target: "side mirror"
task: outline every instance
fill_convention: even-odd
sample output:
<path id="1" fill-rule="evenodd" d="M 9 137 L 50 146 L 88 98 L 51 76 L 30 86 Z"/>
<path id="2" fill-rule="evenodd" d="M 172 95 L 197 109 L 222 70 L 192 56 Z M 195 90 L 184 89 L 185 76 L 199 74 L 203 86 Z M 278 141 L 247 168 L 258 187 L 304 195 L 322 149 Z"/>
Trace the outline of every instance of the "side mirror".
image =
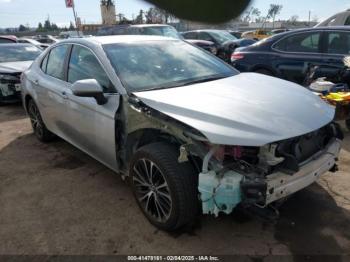
<path id="1" fill-rule="evenodd" d="M 100 84 L 94 79 L 88 79 L 84 80 L 81 80 L 77 81 L 73 84 L 71 88 L 74 95 L 80 97 L 94 97 L 98 105 L 103 105 L 107 103 L 107 99 L 104 95 L 103 90 Z"/>

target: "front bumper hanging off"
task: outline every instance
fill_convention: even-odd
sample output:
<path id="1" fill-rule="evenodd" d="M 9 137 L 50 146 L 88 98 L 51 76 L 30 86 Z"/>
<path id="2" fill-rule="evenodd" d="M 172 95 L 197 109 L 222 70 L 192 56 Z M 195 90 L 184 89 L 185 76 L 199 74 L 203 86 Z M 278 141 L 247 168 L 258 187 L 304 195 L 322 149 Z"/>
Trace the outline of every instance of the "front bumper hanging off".
<path id="1" fill-rule="evenodd" d="M 267 176 L 262 180 L 258 180 L 248 181 L 243 175 L 231 170 L 219 175 L 213 171 L 208 171 L 203 165 L 203 171 L 199 176 L 199 191 L 201 195 L 203 214 L 215 214 L 216 216 L 221 212 L 229 214 L 237 205 L 241 203 L 245 206 L 254 205 L 261 207 L 265 207 L 276 201 L 284 198 L 312 184 L 321 176 L 328 171 L 334 169 L 341 147 L 341 140 L 335 139 L 330 142 L 326 148 L 315 155 L 301 166 L 299 171 L 292 175 L 280 171 Z"/>
<path id="2" fill-rule="evenodd" d="M 286 197 L 310 185 L 316 181 L 322 175 L 333 168 L 336 164 L 336 161 L 339 155 L 341 147 L 341 143 L 339 139 L 335 139 L 332 143 L 330 143 L 326 149 L 317 155 L 313 157 L 313 159 L 303 166 L 301 168 L 298 172 L 293 175 L 285 174 L 281 172 L 275 173 L 267 176 L 267 185 L 266 200 L 265 204 L 267 205 L 273 202 Z"/>

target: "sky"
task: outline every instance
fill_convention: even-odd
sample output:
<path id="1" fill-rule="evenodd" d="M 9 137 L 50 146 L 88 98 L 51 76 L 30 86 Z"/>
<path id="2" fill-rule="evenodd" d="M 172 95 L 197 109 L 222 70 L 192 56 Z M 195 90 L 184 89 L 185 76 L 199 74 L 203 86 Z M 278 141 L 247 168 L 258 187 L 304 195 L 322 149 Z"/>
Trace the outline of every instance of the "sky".
<path id="1" fill-rule="evenodd" d="M 17 27 L 21 24 L 27 25 L 28 24 L 32 27 L 36 27 L 39 22 L 43 22 L 49 16 L 51 21 L 61 26 L 65 25 L 69 25 L 69 22 L 74 20 L 72 10 L 65 8 L 65 0 L 0 0 L 0 27 L 4 28 L 9 27 Z M 298 15 L 300 19 L 308 20 L 309 10 L 311 11 L 311 18 L 316 16 L 321 20 L 325 19 L 336 13 L 344 10 L 350 8 L 350 1 L 348 0 L 268 0 L 255 0 L 252 5 L 260 9 L 262 14 L 266 14 L 270 4 L 273 3 L 283 5 L 282 13 L 276 19 L 287 19 L 294 15 Z M 76 10 L 83 22 L 90 23 L 99 23 L 101 20 L 99 5 L 100 0 L 75 0 Z M 147 9 L 151 6 L 142 0 L 116 0 L 117 13 L 122 13 L 129 18 L 138 13 L 140 9 Z"/>

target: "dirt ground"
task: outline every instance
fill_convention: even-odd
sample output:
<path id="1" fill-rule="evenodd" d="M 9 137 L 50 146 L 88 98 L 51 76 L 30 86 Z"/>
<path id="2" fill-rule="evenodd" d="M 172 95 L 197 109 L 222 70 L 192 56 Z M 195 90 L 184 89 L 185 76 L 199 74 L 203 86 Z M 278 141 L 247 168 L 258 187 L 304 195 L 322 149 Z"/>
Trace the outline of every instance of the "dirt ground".
<path id="1" fill-rule="evenodd" d="M 98 254 L 109 255 L 118 254 L 167 255 L 172 254 L 223 255 L 227 254 L 246 255 L 254 261 L 262 261 L 270 255 L 288 255 L 295 261 L 299 261 L 299 255 L 330 255 L 329 261 L 340 261 L 345 258 L 340 256 L 350 253 L 350 133 L 345 133 L 346 137 L 339 165 L 340 171 L 335 174 L 328 174 L 318 183 L 298 193 L 284 204 L 280 210 L 281 216 L 277 223 L 270 223 L 254 217 L 250 217 L 237 213 L 227 216 L 222 215 L 217 219 L 210 216 L 199 217 L 196 228 L 183 232 L 172 234 L 162 232 L 150 225 L 138 208 L 127 185 L 122 181 L 120 177 L 96 161 L 67 143 L 61 140 L 48 144 L 39 143 L 32 133 L 29 121 L 20 105 L 0 106 L 0 254 L 16 255 L 31 254 L 47 254 L 51 255 L 70 254 Z"/>

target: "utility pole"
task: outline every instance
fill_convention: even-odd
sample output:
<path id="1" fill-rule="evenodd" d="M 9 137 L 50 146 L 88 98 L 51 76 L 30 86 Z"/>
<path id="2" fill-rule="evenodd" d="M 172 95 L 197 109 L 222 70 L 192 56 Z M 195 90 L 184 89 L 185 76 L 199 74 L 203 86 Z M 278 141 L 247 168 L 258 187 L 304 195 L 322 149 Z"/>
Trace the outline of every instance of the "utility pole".
<path id="1" fill-rule="evenodd" d="M 311 24 L 311 10 L 309 10 L 309 28 Z"/>
<path id="2" fill-rule="evenodd" d="M 78 38 L 80 35 L 78 24 L 77 15 L 75 9 L 75 4 L 73 1 L 73 7 L 72 5 L 74 15 L 76 28 Z"/>
<path id="3" fill-rule="evenodd" d="M 72 8 L 75 21 L 76 28 L 78 37 L 80 36 L 78 25 L 77 15 L 75 9 L 75 5 L 74 0 L 65 0 L 66 6 L 66 8 Z"/>

